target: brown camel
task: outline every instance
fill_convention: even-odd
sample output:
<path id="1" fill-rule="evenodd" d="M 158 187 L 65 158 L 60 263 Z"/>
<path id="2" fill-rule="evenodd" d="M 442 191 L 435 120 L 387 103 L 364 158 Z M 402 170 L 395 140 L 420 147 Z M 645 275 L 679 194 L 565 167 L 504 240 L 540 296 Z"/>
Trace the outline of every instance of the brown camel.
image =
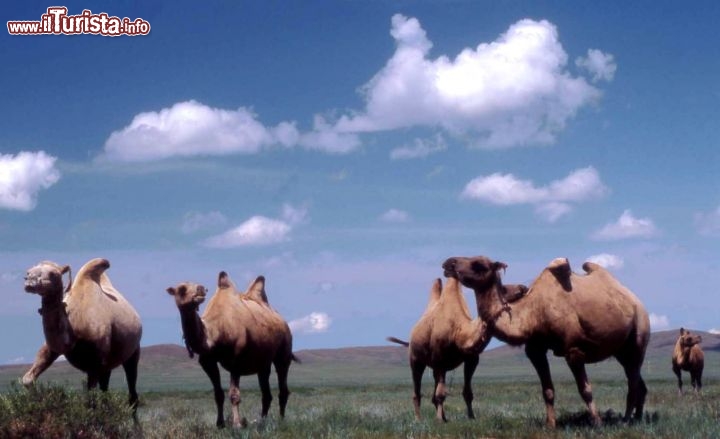
<path id="1" fill-rule="evenodd" d="M 23 385 L 31 385 L 60 355 L 64 355 L 69 363 L 87 374 L 87 389 L 95 388 L 99 383 L 101 390 L 107 391 L 112 370 L 122 364 L 125 371 L 129 393 L 129 402 L 134 409 L 137 404 L 136 382 L 142 331 L 140 317 L 130 303 L 114 288 L 105 272 L 111 266 L 106 259 L 96 258 L 86 263 L 79 271 L 74 281 L 70 279 L 65 296 L 62 276 L 70 271 L 69 265 L 61 266 L 53 262 L 45 261 L 29 269 L 25 278 L 25 292 L 40 294 L 42 299 L 40 311 L 46 343 L 38 351 L 34 363 L 22 378 Z"/>
<path id="2" fill-rule="evenodd" d="M 278 381 L 280 416 L 284 417 L 286 404 L 290 393 L 287 386 L 287 377 L 291 361 L 298 361 L 292 352 L 292 335 L 286 322 L 276 311 L 269 306 L 265 292 L 265 279 L 261 276 L 252 282 L 246 293 L 240 294 L 226 273 L 220 271 L 217 291 L 209 301 L 202 316 L 198 314 L 199 305 L 205 300 L 207 290 L 204 286 L 186 282 L 167 289 L 168 293 L 174 297 L 180 313 L 183 333 L 190 356 L 197 352 L 200 364 L 212 382 L 217 410 L 217 427 L 224 427 L 223 407 L 224 399 L 218 364 L 230 372 L 229 397 L 232 405 L 233 423 L 235 427 L 248 425 L 246 419 L 240 417 L 239 409 L 240 397 L 239 381 L 241 376 L 257 374 L 262 396 L 262 417 L 266 418 L 272 399 L 269 381 L 271 365 L 275 366 Z"/>
<path id="3" fill-rule="evenodd" d="M 680 328 L 680 334 L 674 348 L 672 359 L 672 369 L 678 380 L 678 393 L 682 395 L 682 385 L 681 370 L 688 371 L 691 377 L 691 383 L 695 392 L 699 393 L 702 387 L 702 374 L 704 366 L 704 354 L 700 346 L 702 339 L 700 335 L 692 334 L 690 331 Z"/>
<path id="4" fill-rule="evenodd" d="M 580 395 L 586 404 L 594 424 L 599 425 L 601 421 L 592 398 L 591 386 L 586 373 L 585 364 L 601 361 L 611 356 L 615 357 L 623 367 L 628 381 L 625 420 L 629 420 L 633 412 L 635 419 L 641 419 L 647 390 L 640 372 L 650 334 L 649 316 L 637 297 L 621 284 L 607 271 L 597 264 L 587 262 L 582 266 L 587 275 L 577 275 L 571 271 L 568 259 L 556 258 L 534 281 L 526 295 L 512 304 L 502 297 L 502 284 L 499 271 L 508 267 L 503 262 L 495 262 L 484 256 L 448 258 L 443 265 L 446 276 L 457 277 L 462 284 L 475 290 L 479 315 L 487 322 L 489 334 L 512 345 L 525 345 L 525 352 L 539 375 L 546 407 L 547 425 L 554 428 L 556 421 L 554 406 L 554 389 L 547 359 L 547 351 L 552 350 L 556 356 L 564 357 L 575 378 Z"/>
<path id="5" fill-rule="evenodd" d="M 388 337 L 389 341 L 409 346 L 409 360 L 414 388 L 413 401 L 416 419 L 420 421 L 421 380 L 426 367 L 432 368 L 435 385 L 432 401 L 436 408 L 436 416 L 438 420 L 447 421 L 443 405 L 447 394 L 445 383 L 446 372 L 454 369 L 464 362 L 464 382 L 463 395 L 467 408 L 467 417 L 474 418 L 472 406 L 473 395 L 471 385 L 472 376 L 478 364 L 480 354 L 489 342 L 485 323 L 479 318 L 473 320 L 457 279 L 451 277 L 443 288 L 441 279 L 436 279 L 432 286 L 429 302 L 425 311 L 412 330 L 409 343 L 393 337 Z"/>

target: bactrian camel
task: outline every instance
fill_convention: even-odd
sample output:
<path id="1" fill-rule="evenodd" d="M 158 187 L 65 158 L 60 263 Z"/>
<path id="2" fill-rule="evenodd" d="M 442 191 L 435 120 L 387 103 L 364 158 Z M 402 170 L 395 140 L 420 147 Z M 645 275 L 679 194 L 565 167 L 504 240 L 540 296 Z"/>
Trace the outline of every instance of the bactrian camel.
<path id="1" fill-rule="evenodd" d="M 102 391 L 107 391 L 112 370 L 122 364 L 125 371 L 129 393 L 129 402 L 134 409 L 137 403 L 136 381 L 142 331 L 140 317 L 130 303 L 114 288 L 105 272 L 111 266 L 107 259 L 96 258 L 89 261 L 79 271 L 75 279 L 68 282 L 67 292 L 63 285 L 63 275 L 70 272 L 70 267 L 45 260 L 29 269 L 25 278 L 25 292 L 40 294 L 42 304 L 39 312 L 42 317 L 45 342 L 38 352 L 34 363 L 22 378 L 23 385 L 31 385 L 60 355 L 64 355 L 69 363 L 87 374 L 87 386 L 90 390 L 99 384 Z"/>
<path id="2" fill-rule="evenodd" d="M 219 364 L 230 373 L 229 397 L 232 405 L 233 426 L 247 426 L 246 418 L 239 414 L 240 394 L 239 381 L 241 376 L 257 374 L 262 396 L 262 418 L 267 415 L 272 398 L 269 380 L 273 364 L 278 378 L 280 417 L 284 416 L 289 393 L 287 379 L 291 361 L 298 361 L 292 352 L 292 336 L 286 321 L 269 305 L 265 291 L 265 279 L 261 276 L 255 279 L 244 294 L 239 293 L 226 272 L 219 272 L 217 291 L 209 301 L 201 318 L 198 312 L 199 305 L 205 300 L 207 291 L 204 286 L 187 282 L 167 289 L 168 294 L 173 295 L 180 314 L 183 334 L 191 357 L 197 352 L 200 364 L 212 383 L 217 410 L 217 427 L 225 427 L 223 412 L 224 394 L 220 381 Z"/>
<path id="3" fill-rule="evenodd" d="M 650 328 L 648 314 L 638 298 L 601 266 L 587 261 L 583 266 L 586 275 L 578 275 L 572 272 L 568 260 L 564 258 L 554 259 L 534 281 L 525 296 L 510 304 L 502 296 L 502 284 L 499 272 L 507 267 L 505 263 L 493 261 L 486 257 L 450 257 L 443 265 L 446 276 L 457 277 L 463 285 L 474 289 L 480 317 L 487 322 L 489 334 L 511 345 L 525 345 L 525 351 L 540 378 L 546 409 L 547 426 L 554 427 L 556 423 L 554 404 L 555 393 L 546 353 L 551 349 L 555 355 L 564 357 L 574 376 L 580 395 L 586 404 L 594 425 L 600 425 L 601 421 L 592 398 L 591 386 L 586 373 L 585 364 L 599 362 L 613 355 L 622 366 L 628 381 L 628 389 L 624 419 L 641 419 L 647 390 L 641 375 L 641 369 L 650 335 Z"/>
<path id="4" fill-rule="evenodd" d="M 694 334 L 684 328 L 680 328 L 680 333 L 675 345 L 672 357 L 672 369 L 678 380 L 678 393 L 682 395 L 682 384 L 681 371 L 687 371 L 690 373 L 692 386 L 695 392 L 699 393 L 702 387 L 702 374 L 704 367 L 704 354 L 700 346 L 702 339 L 700 335 Z"/>

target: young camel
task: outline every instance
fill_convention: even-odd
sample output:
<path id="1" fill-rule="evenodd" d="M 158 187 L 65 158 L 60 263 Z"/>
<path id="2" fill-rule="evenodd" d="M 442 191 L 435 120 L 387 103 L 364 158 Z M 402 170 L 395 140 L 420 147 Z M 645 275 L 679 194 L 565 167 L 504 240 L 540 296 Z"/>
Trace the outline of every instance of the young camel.
<path id="1" fill-rule="evenodd" d="M 435 385 L 432 401 L 436 408 L 436 416 L 438 420 L 447 421 L 444 409 L 444 403 L 447 393 L 445 382 L 446 373 L 464 363 L 464 380 L 463 395 L 467 408 L 467 418 L 475 418 L 472 406 L 473 395 L 471 385 L 471 381 L 479 360 L 479 355 L 487 345 L 490 339 L 486 331 L 486 323 L 479 318 L 473 320 L 457 279 L 450 277 L 443 288 L 441 279 L 436 279 L 431 288 L 430 297 L 426 310 L 412 330 L 409 343 L 390 336 L 387 340 L 409 347 L 409 360 L 414 388 L 413 401 L 416 419 L 420 421 L 421 380 L 426 367 L 432 368 Z M 525 286 L 516 286 L 515 290 L 523 293 Z"/>
<path id="2" fill-rule="evenodd" d="M 649 316 L 639 299 L 598 264 L 587 262 L 582 266 L 587 274 L 583 276 L 573 273 L 566 258 L 555 259 L 535 280 L 524 297 L 511 304 L 503 299 L 501 293 L 502 283 L 498 270 L 507 268 L 506 264 L 481 256 L 472 258 L 462 257 L 449 258 L 443 265 L 446 276 L 457 277 L 462 284 L 475 290 L 479 315 L 487 322 L 489 334 L 511 345 L 525 345 L 526 354 L 535 368 L 540 379 L 546 407 L 546 423 L 552 428 L 557 423 L 554 408 L 554 389 L 547 359 L 547 351 L 552 350 L 555 355 L 564 357 L 575 378 L 580 395 L 586 404 L 594 424 L 599 425 L 601 421 L 592 398 L 591 386 L 586 373 L 585 364 L 599 362 L 613 355 L 623 367 L 628 383 L 625 417 L 626 422 L 634 414 L 635 419 L 641 419 L 647 390 L 640 372 L 650 335 Z"/>
<path id="3" fill-rule="evenodd" d="M 140 318 L 130 303 L 114 288 L 105 272 L 111 264 L 105 259 L 96 258 L 86 263 L 79 271 L 74 281 L 69 280 L 66 296 L 62 276 L 70 271 L 69 265 L 61 266 L 53 262 L 44 261 L 29 269 L 25 278 L 25 292 L 39 294 L 42 299 L 40 311 L 46 341 L 38 352 L 34 363 L 22 378 L 22 384 L 30 386 L 60 355 L 64 355 L 69 363 L 87 374 L 87 389 L 95 388 L 99 383 L 101 390 L 107 391 L 112 369 L 122 365 L 125 371 L 129 393 L 129 403 L 136 409 L 138 396 L 136 390 L 137 370 L 140 353 L 140 342 L 142 331 Z"/>
<path id="4" fill-rule="evenodd" d="M 298 361 L 292 352 L 292 336 L 288 325 L 278 313 L 269 306 L 265 292 L 265 279 L 261 276 L 254 280 L 245 294 L 240 294 L 226 273 L 220 271 L 217 291 L 209 301 L 202 316 L 198 314 L 199 305 L 205 300 L 207 290 L 204 286 L 188 282 L 166 289 L 174 297 L 180 314 L 183 333 L 190 356 L 197 352 L 200 364 L 212 383 L 217 410 L 217 425 L 220 429 L 225 425 L 223 413 L 224 396 L 221 384 L 218 363 L 230 373 L 229 397 L 232 405 L 233 425 L 245 427 L 248 421 L 239 414 L 240 393 L 239 382 L 241 376 L 257 374 L 262 396 L 262 417 L 266 418 L 272 398 L 269 381 L 271 366 L 275 366 L 278 381 L 280 416 L 284 417 L 286 404 L 290 393 L 287 386 L 287 377 L 291 361 Z"/>
<path id="5" fill-rule="evenodd" d="M 702 339 L 700 335 L 691 334 L 690 331 L 680 328 L 680 334 L 674 348 L 672 359 L 672 369 L 678 380 L 678 393 L 682 396 L 682 384 L 681 371 L 684 370 L 690 372 L 691 379 L 691 383 L 695 392 L 699 393 L 702 387 L 702 374 L 704 366 L 704 354 L 700 346 Z"/>

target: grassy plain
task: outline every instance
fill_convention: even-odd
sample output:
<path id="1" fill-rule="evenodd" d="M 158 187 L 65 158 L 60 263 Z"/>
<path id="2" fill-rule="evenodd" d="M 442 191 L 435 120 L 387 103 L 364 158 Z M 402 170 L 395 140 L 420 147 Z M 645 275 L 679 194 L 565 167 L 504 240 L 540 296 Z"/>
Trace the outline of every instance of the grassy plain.
<path id="1" fill-rule="evenodd" d="M 667 344 L 675 337 L 673 333 L 664 338 L 655 336 L 643 372 L 649 389 L 645 420 L 628 426 L 620 421 L 625 404 L 626 385 L 621 368 L 612 360 L 588 367 L 596 403 L 606 422 L 602 429 L 589 426 L 584 406 L 569 372 L 561 359 L 552 358 L 551 363 L 556 389 L 557 429 L 550 430 L 544 427 L 544 407 L 537 378 L 521 349 L 500 348 L 483 354 L 474 381 L 476 420 L 466 420 L 461 393 L 462 370 L 451 372 L 448 377 L 450 393 L 446 405 L 449 422 L 441 425 L 433 419 L 434 411 L 429 399 L 433 381 L 427 372 L 424 380 L 423 421 L 415 422 L 412 411 L 410 378 L 405 349 L 390 347 L 305 351 L 298 353 L 304 363 L 292 365 L 290 376 L 291 395 L 285 420 L 279 420 L 275 398 L 267 420 L 242 430 L 214 428 L 215 410 L 209 382 L 194 359 L 190 361 L 179 346 L 165 346 L 146 349 L 141 362 L 140 379 L 141 405 L 138 411 L 139 427 L 130 436 L 152 438 L 186 437 L 351 438 L 402 437 L 406 438 L 485 437 L 510 438 L 710 438 L 720 436 L 720 351 L 706 348 L 705 386 L 700 397 L 690 392 L 679 398 L 674 375 L 671 371 Z M 82 387 L 82 375 L 65 364 L 56 364 L 40 380 L 80 391 Z M 241 413 L 251 421 L 256 420 L 260 405 L 259 392 L 254 376 L 241 379 L 242 394 Z M 6 392 L 27 367 L 0 367 L 0 388 Z M 113 376 L 110 387 L 125 397 L 123 374 L 119 369 Z M 229 417 L 230 407 L 226 400 L 225 414 Z M 685 375 L 686 390 L 689 390 L 689 377 Z M 228 383 L 228 375 L 223 372 L 223 382 Z"/>

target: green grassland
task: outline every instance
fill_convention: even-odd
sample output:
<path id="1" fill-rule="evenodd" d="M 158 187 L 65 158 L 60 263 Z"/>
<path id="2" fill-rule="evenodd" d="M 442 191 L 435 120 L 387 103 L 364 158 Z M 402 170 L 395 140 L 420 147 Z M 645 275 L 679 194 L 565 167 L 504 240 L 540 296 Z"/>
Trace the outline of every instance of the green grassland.
<path id="1" fill-rule="evenodd" d="M 655 438 L 720 438 L 720 351 L 716 349 L 719 339 L 703 333 L 706 356 L 703 393 L 697 396 L 691 392 L 688 375 L 684 376 L 686 395 L 678 396 L 675 378 L 670 369 L 670 355 L 676 332 L 653 334 L 643 373 L 649 389 L 645 420 L 629 425 L 619 421 L 625 406 L 626 386 L 622 370 L 613 359 L 588 367 L 596 403 L 605 421 L 602 428 L 589 427 L 586 411 L 563 359 L 550 358 L 556 389 L 557 429 L 549 430 L 544 425 L 544 407 L 537 378 L 522 350 L 508 347 L 494 349 L 483 354 L 474 381 L 476 420 L 466 420 L 462 395 L 462 369 L 448 374 L 449 394 L 446 404 L 448 424 L 436 423 L 430 397 L 433 382 L 428 372 L 424 378 L 423 421 L 415 422 L 412 409 L 410 375 L 404 347 L 381 347 L 302 351 L 297 354 L 304 363 L 292 365 L 290 376 L 291 395 L 285 420 L 280 420 L 277 411 L 277 399 L 273 401 L 270 414 L 264 422 L 251 422 L 249 428 L 217 430 L 214 425 L 215 409 L 209 382 L 197 363 L 180 346 L 157 346 L 144 349 L 138 386 L 142 398 L 138 412 L 138 426 L 131 429 L 130 437 L 162 438 L 169 437 L 270 437 L 274 438 L 421 437 L 460 437 Z M 81 391 L 83 376 L 66 364 L 55 364 L 40 380 Z M 251 421 L 257 419 L 260 406 L 259 392 L 255 376 L 241 379 L 242 394 L 241 413 Z M 16 382 L 27 366 L 0 367 L 0 388 L 7 392 L 18 391 Z M 112 390 L 125 397 L 123 371 L 117 370 L 111 381 Z M 226 400 L 225 414 L 229 417 L 230 407 Z M 223 371 L 223 382 L 228 383 L 228 375 Z"/>

